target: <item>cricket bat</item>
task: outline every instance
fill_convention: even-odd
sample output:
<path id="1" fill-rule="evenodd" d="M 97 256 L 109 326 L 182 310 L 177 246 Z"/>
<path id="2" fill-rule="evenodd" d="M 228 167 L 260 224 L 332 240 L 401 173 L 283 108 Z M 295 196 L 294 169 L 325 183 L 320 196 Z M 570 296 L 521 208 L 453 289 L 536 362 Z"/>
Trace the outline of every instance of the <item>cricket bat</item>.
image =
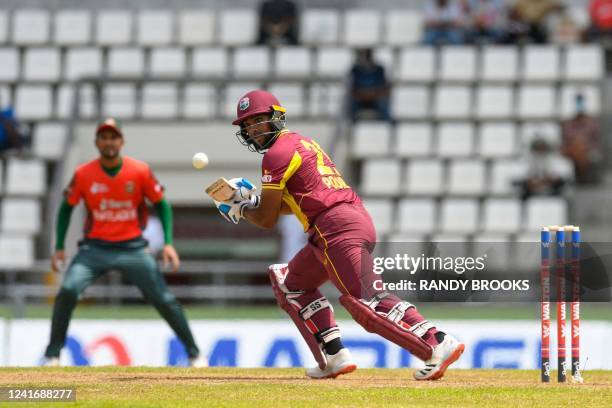
<path id="1" fill-rule="evenodd" d="M 222 201 L 226 201 L 232 198 L 236 189 L 226 179 L 222 177 L 217 180 L 207 187 L 205 191 L 213 200 L 221 202 Z"/>

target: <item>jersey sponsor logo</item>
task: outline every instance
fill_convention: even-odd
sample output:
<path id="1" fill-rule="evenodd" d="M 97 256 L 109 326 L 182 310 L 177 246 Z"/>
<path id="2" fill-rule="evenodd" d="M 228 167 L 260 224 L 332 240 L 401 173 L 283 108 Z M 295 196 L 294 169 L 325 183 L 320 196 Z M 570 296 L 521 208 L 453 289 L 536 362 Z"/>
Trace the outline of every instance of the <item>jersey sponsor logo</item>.
<path id="1" fill-rule="evenodd" d="M 130 194 L 134 192 L 135 186 L 133 181 L 127 181 L 125 184 L 125 191 Z"/>
<path id="2" fill-rule="evenodd" d="M 93 213 L 93 217 L 95 221 L 102 222 L 120 222 L 131 221 L 137 219 L 137 213 L 136 209 L 109 210 L 102 210 L 94 209 Z"/>
<path id="3" fill-rule="evenodd" d="M 105 193 L 109 191 L 109 187 L 106 184 L 94 182 L 91 186 L 90 189 L 91 194 L 94 194 Z"/>
<path id="4" fill-rule="evenodd" d="M 272 182 L 272 175 L 268 175 L 270 174 L 266 175 L 263 175 L 261 179 L 263 183 L 268 183 Z"/>
<path id="5" fill-rule="evenodd" d="M 247 110 L 250 105 L 250 101 L 248 97 L 244 97 L 244 98 L 240 100 L 239 105 L 239 109 L 242 111 Z"/>

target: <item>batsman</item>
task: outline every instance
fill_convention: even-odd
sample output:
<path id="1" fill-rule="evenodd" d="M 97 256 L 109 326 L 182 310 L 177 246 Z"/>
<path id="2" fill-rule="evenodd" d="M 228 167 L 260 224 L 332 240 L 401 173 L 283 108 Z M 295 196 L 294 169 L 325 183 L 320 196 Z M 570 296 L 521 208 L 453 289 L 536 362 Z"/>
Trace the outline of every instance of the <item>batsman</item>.
<path id="1" fill-rule="evenodd" d="M 147 241 L 141 236 L 147 221 L 146 199 L 155 205 L 163 227 L 165 245 L 162 254 L 165 263 L 171 263 L 174 271 L 179 269 L 179 257 L 172 244 L 172 210 L 164 195 L 164 189 L 158 182 L 147 164 L 120 154 L 124 141 L 122 130 L 117 122 L 111 117 L 98 125 L 95 136 L 95 145 L 99 152 L 99 157 L 79 166 L 73 176 L 59 209 L 57 218 L 55 251 L 52 256 L 51 267 L 57 272 L 66 259 L 64 248 L 66 234 L 73 209 L 83 199 L 88 213 L 84 229 L 84 237 L 79 243 L 79 250 L 65 272 L 54 304 L 51 329 L 50 341 L 45 353 L 46 365 L 59 365 L 60 352 L 64 345 L 71 316 L 80 294 L 96 279 L 112 269 L 117 270 L 140 289 L 145 299 L 152 303 L 160 314 L 169 324 L 183 344 L 192 366 L 204 366 L 206 361 L 199 352 L 181 306 L 167 287 L 154 258 L 147 250 Z"/>
<path id="2" fill-rule="evenodd" d="M 375 290 L 372 282 L 381 278 L 373 272 L 372 252 L 376 242 L 376 233 L 370 216 L 356 193 L 344 181 L 341 174 L 329 157 L 314 140 L 291 131 L 286 127 L 285 110 L 274 95 L 261 90 L 254 90 L 244 95 L 237 104 L 237 117 L 232 123 L 240 127 L 236 134 L 240 142 L 252 151 L 262 154 L 262 195 L 243 196 L 244 187 L 253 190 L 252 183 L 243 179 L 232 179 L 233 184 L 238 188 L 232 199 L 216 204 L 221 215 L 231 222 L 238 223 L 242 217 L 258 227 L 271 228 L 276 224 L 280 214 L 294 214 L 302 224 L 308 236 L 308 242 L 288 264 L 271 265 L 268 272 L 278 304 L 288 314 L 299 330 L 319 366 L 306 370 L 306 376 L 313 378 L 332 378 L 354 371 L 357 367 L 342 342 L 340 330 L 335 321 L 332 306 L 318 288 L 329 279 L 341 293 L 340 302 L 355 320 L 368 331 L 379 335 L 407 350 L 425 363 L 425 367 L 414 372 L 415 380 L 436 380 L 442 378 L 447 368 L 461 356 L 465 346 L 449 334 L 439 330 L 419 313 L 414 305 L 390 293 Z"/>

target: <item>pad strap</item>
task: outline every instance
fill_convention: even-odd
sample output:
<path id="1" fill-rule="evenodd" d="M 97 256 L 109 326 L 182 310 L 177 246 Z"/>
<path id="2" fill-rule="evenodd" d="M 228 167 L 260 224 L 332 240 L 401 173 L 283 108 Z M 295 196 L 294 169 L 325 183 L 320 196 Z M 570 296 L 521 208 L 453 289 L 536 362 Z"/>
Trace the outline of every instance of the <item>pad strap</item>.
<path id="1" fill-rule="evenodd" d="M 330 303 L 329 300 L 324 297 L 315 300 L 310 303 L 304 307 L 299 311 L 300 316 L 305 320 L 309 320 L 314 314 L 326 308 L 330 308 L 333 313 L 333 308 Z"/>

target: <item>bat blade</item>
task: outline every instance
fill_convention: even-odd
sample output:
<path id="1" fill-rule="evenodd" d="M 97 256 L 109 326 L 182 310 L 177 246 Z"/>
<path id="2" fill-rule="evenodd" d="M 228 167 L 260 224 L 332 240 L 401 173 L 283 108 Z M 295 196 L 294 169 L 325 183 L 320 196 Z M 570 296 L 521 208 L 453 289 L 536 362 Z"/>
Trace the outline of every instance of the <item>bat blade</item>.
<path id="1" fill-rule="evenodd" d="M 232 198 L 236 189 L 224 178 L 220 178 L 207 187 L 205 191 L 213 200 L 218 201 L 226 201 Z"/>

